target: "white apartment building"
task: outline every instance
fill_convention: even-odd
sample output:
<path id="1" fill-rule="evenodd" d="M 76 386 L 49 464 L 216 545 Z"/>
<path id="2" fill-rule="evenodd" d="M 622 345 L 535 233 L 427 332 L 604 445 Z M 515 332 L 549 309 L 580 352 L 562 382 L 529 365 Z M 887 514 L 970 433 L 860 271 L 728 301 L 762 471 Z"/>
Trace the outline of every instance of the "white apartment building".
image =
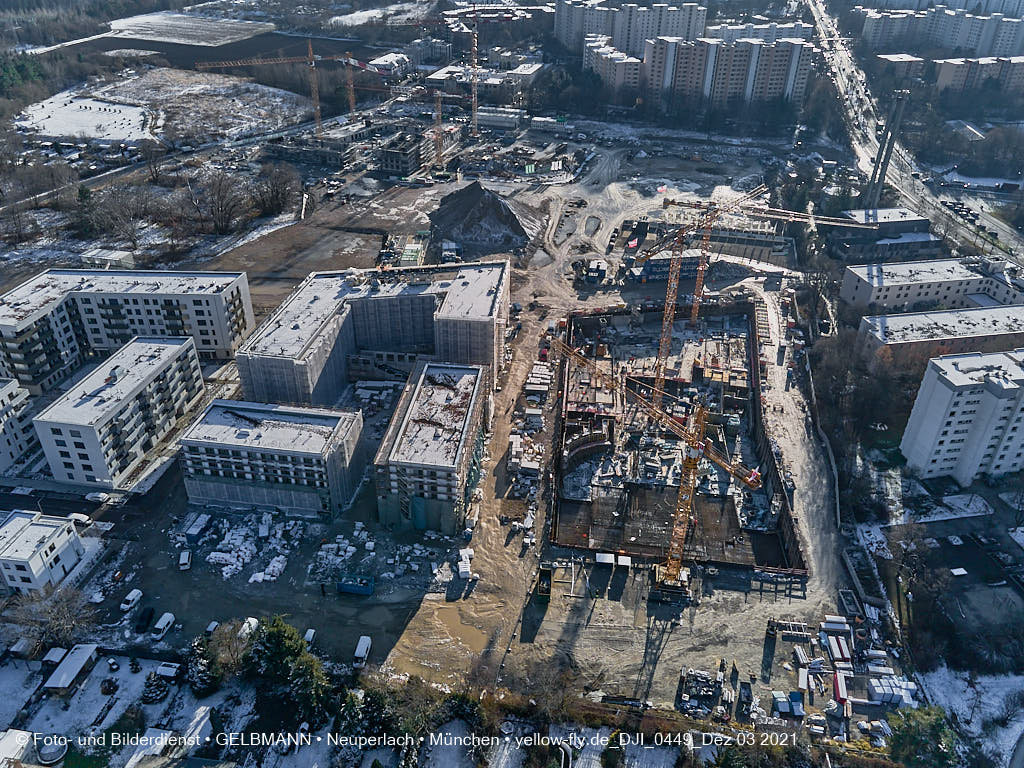
<path id="1" fill-rule="evenodd" d="M 706 104 L 716 108 L 726 108 L 739 104 L 780 99 L 803 102 L 815 50 L 813 44 L 807 40 L 783 38 L 771 43 L 755 39 L 739 39 L 734 42 L 705 38 L 694 40 L 663 36 L 647 40 L 641 70 L 641 82 L 648 99 L 665 104 Z"/>
<path id="2" fill-rule="evenodd" d="M 657 3 L 648 6 L 626 3 L 619 7 L 604 6 L 604 0 L 557 0 L 555 7 L 555 34 L 558 40 L 570 50 L 581 53 L 588 35 L 605 35 L 609 37 L 614 48 L 633 56 L 639 56 L 643 53 L 645 41 L 649 38 L 660 36 L 673 36 L 688 40 L 696 39 L 704 34 L 707 8 L 696 3 L 683 3 L 677 6 Z"/>
<path id="3" fill-rule="evenodd" d="M 49 516 L 33 511 L 15 511 L 0 514 L 0 572 L 8 589 L 15 594 L 26 594 L 45 591 L 58 585 L 83 557 L 84 548 L 73 522 L 66 518 Z"/>
<path id="4" fill-rule="evenodd" d="M 742 39 L 758 39 L 770 44 L 782 39 L 797 39 L 812 40 L 814 36 L 814 25 L 805 22 L 795 21 L 786 23 L 772 22 L 764 24 L 747 23 L 743 24 L 728 24 L 708 25 L 701 37 L 713 39 L 720 39 L 727 43 L 732 43 Z"/>
<path id="5" fill-rule="evenodd" d="M 986 262 L 955 259 L 937 259 L 933 260 L 857 265 L 846 267 L 840 290 L 840 298 L 850 306 L 871 307 L 882 310 L 913 311 L 930 306 L 940 306 L 949 309 L 1016 304 L 1024 304 L 1024 281 L 1013 266 L 997 261 Z"/>
<path id="6" fill-rule="evenodd" d="M 363 421 L 361 412 L 306 408 L 226 400 L 214 400 L 199 419 L 185 431 L 181 438 L 186 490 L 192 503 L 207 505 L 275 510 L 280 509 L 302 516 L 332 516 L 349 505 L 358 489 L 365 465 L 361 434 Z"/>
<path id="7" fill-rule="evenodd" d="M 28 412 L 28 392 L 19 386 L 17 381 L 10 379 L 0 379 L 0 475 L 9 468 L 36 443 L 36 437 Z"/>
<path id="8" fill-rule="evenodd" d="M 88 356 L 118 349 L 134 336 L 159 337 L 192 337 L 200 359 L 230 359 L 255 325 L 245 273 L 53 269 L 45 271 L 0 296 L 0 376 L 15 378 L 34 395 L 51 389 L 81 365 Z"/>
<path id="9" fill-rule="evenodd" d="M 194 341 L 190 338 L 139 338 L 134 339 L 69 388 L 67 392 L 34 418 L 34 426 L 55 480 L 110 489 L 122 489 L 132 480 L 131 473 L 155 445 L 172 430 L 176 423 L 202 397 L 204 386 Z"/>
<path id="10" fill-rule="evenodd" d="M 1006 16 L 1019 18 L 1024 17 L 1024 0 L 943 0 L 942 5 L 955 10 L 960 9 L 982 14 L 991 14 L 1000 13 Z M 871 0 L 870 7 L 883 9 L 925 10 L 934 4 L 934 0 Z"/>
<path id="11" fill-rule="evenodd" d="M 951 476 L 962 486 L 967 486 L 983 473 L 998 476 L 1024 469 L 1024 348 L 1009 352 L 975 353 L 943 356 L 930 360 L 917 396 L 900 446 L 909 468 L 923 478 Z"/>
<path id="12" fill-rule="evenodd" d="M 868 48 L 874 50 L 891 47 L 905 41 L 957 51 L 976 57 L 1010 57 L 1024 54 L 1024 19 L 1005 16 L 1000 13 L 981 15 L 940 5 L 920 11 L 900 10 L 881 10 L 858 8 L 865 18 L 861 36 Z"/>
<path id="13" fill-rule="evenodd" d="M 600 78 L 603 84 L 617 94 L 634 95 L 639 91 L 640 84 L 641 60 L 612 47 L 609 36 L 592 35 L 587 38 L 584 51 L 583 69 L 594 71 Z"/>

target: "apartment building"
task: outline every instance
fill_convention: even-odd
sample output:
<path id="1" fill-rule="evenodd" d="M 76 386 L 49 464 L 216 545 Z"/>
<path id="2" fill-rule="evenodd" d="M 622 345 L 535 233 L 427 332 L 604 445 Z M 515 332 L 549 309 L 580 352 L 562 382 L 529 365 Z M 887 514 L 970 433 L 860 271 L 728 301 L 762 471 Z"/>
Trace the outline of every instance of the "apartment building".
<path id="1" fill-rule="evenodd" d="M 374 460 L 374 469 L 379 519 L 382 524 L 419 530 L 435 530 L 450 536 L 462 532 L 471 493 L 479 480 L 483 450 L 483 423 L 491 411 L 487 367 L 421 362 L 415 369 Z"/>
<path id="2" fill-rule="evenodd" d="M 881 310 L 911 311 L 930 306 L 940 306 L 949 309 L 1014 304 L 1024 304 L 1024 282 L 1015 266 L 996 260 L 936 259 L 938 260 L 881 263 L 850 266 L 846 268 L 840 290 L 840 298 L 850 306 L 869 307 Z"/>
<path id="3" fill-rule="evenodd" d="M 739 39 L 733 42 L 707 38 L 690 41 L 669 37 L 657 37 L 646 42 L 641 70 L 641 83 L 647 99 L 664 105 L 701 103 L 716 108 L 781 99 L 800 103 L 804 97 L 815 50 L 812 43 L 799 39 L 781 39 L 771 43 L 755 39 Z"/>
<path id="4" fill-rule="evenodd" d="M 58 585 L 73 570 L 84 554 L 84 547 L 73 522 L 67 518 L 48 516 L 36 511 L 0 512 L 0 571 L 7 589 L 13 594 L 27 594 L 45 592 Z"/>
<path id="5" fill-rule="evenodd" d="M 37 444 L 36 438 L 29 414 L 29 396 L 27 390 L 19 386 L 18 382 L 12 379 L 0 379 L 0 474 L 4 473 L 26 453 Z"/>
<path id="6" fill-rule="evenodd" d="M 0 376 L 15 378 L 34 395 L 51 389 L 72 373 L 90 356 L 119 349 L 132 337 L 193 337 L 200 359 L 230 359 L 255 325 L 245 273 L 52 269 L 39 274 L 0 297 Z"/>
<path id="7" fill-rule="evenodd" d="M 508 266 L 506 260 L 425 267 L 314 273 L 307 277 L 240 349 L 236 357 L 245 397 L 251 401 L 331 406 L 346 388 L 351 357 L 377 359 L 383 367 L 377 375 L 385 379 L 409 355 L 421 355 L 452 363 L 485 365 L 496 371 L 503 363 L 503 347 L 510 302 Z"/>
<path id="8" fill-rule="evenodd" d="M 917 395 L 900 447 L 910 469 L 922 478 L 951 476 L 962 486 L 968 486 L 983 473 L 997 477 L 1024 469 L 1024 349 L 1003 352 L 948 355 L 930 360 Z"/>
<path id="9" fill-rule="evenodd" d="M 728 24 L 708 25 L 701 37 L 712 39 L 720 39 L 727 43 L 733 43 L 741 39 L 754 39 L 761 40 L 767 43 L 773 43 L 783 39 L 795 39 L 812 40 L 814 36 L 814 25 L 800 21 L 784 23 L 772 22 L 764 24 L 747 23 L 743 24 Z"/>
<path id="10" fill-rule="evenodd" d="M 892 47 L 904 43 L 942 48 L 965 53 L 975 57 L 1012 57 L 1024 54 L 1024 19 L 996 13 L 982 15 L 941 5 L 923 10 L 876 10 L 858 6 L 855 10 L 864 16 L 861 38 L 869 49 L 875 50 Z"/>
<path id="11" fill-rule="evenodd" d="M 131 341 L 70 387 L 67 392 L 34 418 L 34 426 L 54 478 L 58 481 L 111 489 L 125 489 L 133 479 L 132 473 L 151 449 L 174 428 L 177 421 L 201 399 L 204 386 L 194 339 L 138 337 Z"/>
<path id="12" fill-rule="evenodd" d="M 612 46 L 610 37 L 602 35 L 589 35 L 584 48 L 583 68 L 595 72 L 600 78 L 605 87 L 627 99 L 634 98 L 639 91 L 641 60 L 620 51 Z"/>
<path id="13" fill-rule="evenodd" d="M 555 34 L 557 39 L 571 51 L 582 54 L 588 35 L 603 35 L 609 37 L 613 47 L 629 55 L 638 57 L 643 53 L 646 39 L 660 36 L 672 36 L 691 41 L 705 34 L 706 7 L 693 3 L 683 3 L 675 7 L 660 2 L 644 7 L 631 2 L 615 8 L 604 5 L 604 0 L 557 0 L 555 7 Z"/>
<path id="14" fill-rule="evenodd" d="M 880 54 L 876 57 L 882 69 L 888 74 L 905 79 L 919 77 L 924 73 L 925 59 L 906 53 L 896 53 L 894 54 Z"/>
<path id="15" fill-rule="evenodd" d="M 998 13 L 1006 16 L 1019 18 L 1024 17 L 1024 0 L 944 0 L 942 5 L 953 10 L 967 10 L 973 13 L 986 14 L 993 14 Z M 868 5 L 873 8 L 883 9 L 924 10 L 934 5 L 934 0 L 872 0 Z"/>
<path id="16" fill-rule="evenodd" d="M 1024 55 L 1007 57 L 958 58 L 935 60 L 935 84 L 939 90 L 972 91 L 981 87 L 989 82 L 994 82 L 1000 90 L 1006 93 L 1024 93 Z"/>
<path id="17" fill-rule="evenodd" d="M 284 511 L 301 516 L 333 516 L 350 504 L 358 488 L 365 466 L 362 433 L 363 419 L 360 411 L 328 410 L 215 399 L 199 419 L 184 432 L 181 439 L 185 487 L 191 502 L 196 504 Z"/>
<path id="18" fill-rule="evenodd" d="M 895 366 L 907 368 L 922 365 L 931 358 L 943 355 L 977 352 L 1002 352 L 1024 346 L 1024 304 L 882 315 L 862 317 L 858 333 L 858 345 L 861 352 L 876 361 L 887 359 Z"/>

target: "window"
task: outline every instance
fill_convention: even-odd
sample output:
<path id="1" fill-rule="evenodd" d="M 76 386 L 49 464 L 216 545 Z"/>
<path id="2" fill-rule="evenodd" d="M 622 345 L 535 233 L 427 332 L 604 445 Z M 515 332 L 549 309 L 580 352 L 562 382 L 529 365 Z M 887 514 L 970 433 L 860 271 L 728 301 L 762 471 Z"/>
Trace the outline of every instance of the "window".
<path id="1" fill-rule="evenodd" d="M 61 435 L 62 433 L 60 429 L 55 427 L 51 427 L 51 434 L 56 435 Z"/>

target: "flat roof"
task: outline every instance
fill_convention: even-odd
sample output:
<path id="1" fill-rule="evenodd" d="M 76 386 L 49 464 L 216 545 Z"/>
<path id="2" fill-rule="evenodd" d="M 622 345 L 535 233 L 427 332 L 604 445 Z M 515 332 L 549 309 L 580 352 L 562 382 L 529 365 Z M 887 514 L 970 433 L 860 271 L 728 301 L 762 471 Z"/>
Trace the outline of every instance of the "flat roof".
<path id="1" fill-rule="evenodd" d="M 194 272 L 131 270 L 86 270 L 52 269 L 40 273 L 0 296 L 0 326 L 12 326 L 47 313 L 68 295 L 74 293 L 119 293 L 173 295 L 215 294 L 225 289 L 245 272 Z"/>
<path id="2" fill-rule="evenodd" d="M 900 343 L 941 339 L 1024 333 L 1024 305 L 1009 305 L 996 307 L 982 307 L 926 312 L 895 314 L 863 317 L 862 322 L 869 332 L 883 343 Z"/>
<path id="3" fill-rule="evenodd" d="M 167 338 L 135 337 L 80 380 L 71 385 L 66 393 L 35 417 L 37 421 L 95 426 L 118 411 L 125 400 L 133 396 L 162 371 L 186 346 L 195 348 L 192 338 L 171 337 Z"/>
<path id="4" fill-rule="evenodd" d="M 71 649 L 44 684 L 44 688 L 51 688 L 64 689 L 69 687 L 75 680 L 92 657 L 98 653 L 99 646 L 95 644 L 78 644 Z"/>
<path id="5" fill-rule="evenodd" d="M 318 336 L 322 328 L 333 318 L 341 313 L 348 302 L 361 299 L 392 298 L 404 295 L 431 294 L 436 295 L 439 305 L 434 314 L 440 317 L 489 319 L 495 315 L 499 289 L 505 277 L 506 261 L 458 264 L 447 268 L 435 266 L 379 270 L 347 270 L 343 272 L 320 272 L 310 274 L 260 327 L 242 345 L 240 353 L 298 358 Z"/>
<path id="6" fill-rule="evenodd" d="M 1018 388 L 1024 385 L 1024 348 L 1011 351 L 987 353 L 973 353 L 950 355 L 934 358 L 930 362 L 951 385 L 961 387 L 990 382 L 995 383 L 1004 388 Z"/>
<path id="7" fill-rule="evenodd" d="M 927 219 L 919 214 L 907 208 L 899 207 L 897 208 L 857 209 L 843 211 L 842 215 L 859 222 L 868 224 L 875 223 L 888 223 L 900 221 L 918 221 Z"/>
<path id="8" fill-rule="evenodd" d="M 877 58 L 895 63 L 906 63 L 923 62 L 925 59 L 906 53 L 897 53 L 893 54 L 878 54 Z"/>
<path id="9" fill-rule="evenodd" d="M 298 407 L 217 399 L 211 403 L 201 417 L 188 428 L 181 437 L 182 444 L 208 444 L 214 446 L 236 446 L 256 450 L 323 455 L 333 436 L 339 429 L 346 430 L 356 421 L 358 414 L 351 411 Z"/>
<path id="10" fill-rule="evenodd" d="M 939 259 L 918 261 L 857 265 L 848 266 L 847 270 L 874 286 L 896 285 L 979 279 L 985 276 L 972 270 L 957 259 Z"/>
<path id="11" fill-rule="evenodd" d="M 481 385 L 481 368 L 477 366 L 428 363 L 422 370 L 391 453 L 390 461 L 395 462 L 451 468 L 457 466 L 470 426 L 470 419 Z"/>
<path id="12" fill-rule="evenodd" d="M 54 535 L 71 524 L 67 519 L 44 515 L 33 511 L 16 510 L 7 514 L 6 518 L 0 525 L 0 558 L 19 560 L 28 560 Z"/>

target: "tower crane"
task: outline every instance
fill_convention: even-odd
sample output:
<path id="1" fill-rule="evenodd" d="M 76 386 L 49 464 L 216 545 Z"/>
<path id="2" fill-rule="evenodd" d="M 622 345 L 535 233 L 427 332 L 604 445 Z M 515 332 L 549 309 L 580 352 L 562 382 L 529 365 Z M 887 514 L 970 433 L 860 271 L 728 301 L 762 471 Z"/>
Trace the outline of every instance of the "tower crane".
<path id="1" fill-rule="evenodd" d="M 680 578 L 685 550 L 689 534 L 698 477 L 699 460 L 706 457 L 752 490 L 760 489 L 762 482 L 760 472 L 733 461 L 715 449 L 705 434 L 707 409 L 704 403 L 698 403 L 689 416 L 685 425 L 639 393 L 636 388 L 630 388 L 627 383 L 642 384 L 637 380 L 624 376 L 622 381 L 604 371 L 594 362 L 560 339 L 554 338 L 550 341 L 553 349 L 565 356 L 566 360 L 586 369 L 592 377 L 601 381 L 604 386 L 635 402 L 660 426 L 680 438 L 684 442 L 683 468 L 674 512 L 666 562 L 657 573 L 657 582 L 662 589 L 677 590 L 681 587 Z"/>
<path id="2" fill-rule="evenodd" d="M 225 69 L 245 66 L 302 63 L 307 63 L 310 81 L 310 95 L 313 105 L 317 138 L 322 135 L 321 111 L 318 80 L 316 68 L 318 62 L 333 61 L 347 65 L 347 88 L 350 113 L 356 110 L 353 72 L 356 68 L 372 72 L 379 73 L 376 67 L 353 58 L 350 53 L 338 55 L 324 55 L 314 54 L 311 40 L 307 40 L 307 55 L 301 56 L 254 58 L 222 61 L 196 62 L 197 70 Z"/>

